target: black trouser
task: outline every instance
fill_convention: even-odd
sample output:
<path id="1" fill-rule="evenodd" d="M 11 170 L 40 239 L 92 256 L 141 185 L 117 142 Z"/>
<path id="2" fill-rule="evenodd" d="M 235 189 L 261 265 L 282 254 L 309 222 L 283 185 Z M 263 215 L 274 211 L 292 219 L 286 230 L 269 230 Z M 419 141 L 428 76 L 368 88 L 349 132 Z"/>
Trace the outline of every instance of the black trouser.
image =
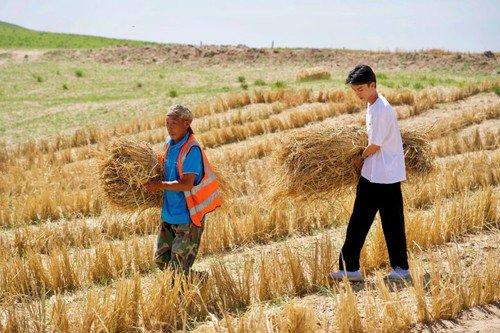
<path id="1" fill-rule="evenodd" d="M 352 214 L 347 228 L 346 239 L 342 248 L 339 260 L 339 270 L 355 271 L 359 269 L 359 265 L 360 253 L 377 211 L 381 212 L 380 213 L 383 231 L 387 246 L 391 265 L 393 269 L 398 266 L 404 269 L 408 269 L 404 224 L 403 201 L 400 182 L 392 184 L 382 184 L 372 183 L 363 177 L 360 177 L 356 191 L 356 196 Z"/>

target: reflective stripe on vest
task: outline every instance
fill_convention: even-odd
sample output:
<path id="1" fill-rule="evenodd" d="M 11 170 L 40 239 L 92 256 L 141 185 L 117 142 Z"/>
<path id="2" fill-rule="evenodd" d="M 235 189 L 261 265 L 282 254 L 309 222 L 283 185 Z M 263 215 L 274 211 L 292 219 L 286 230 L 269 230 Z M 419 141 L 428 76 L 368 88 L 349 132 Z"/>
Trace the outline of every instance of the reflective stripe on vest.
<path id="1" fill-rule="evenodd" d="M 201 221 L 206 214 L 214 210 L 221 205 L 221 201 L 219 195 L 219 191 L 217 190 L 202 202 L 200 204 L 196 205 L 189 209 L 190 215 L 192 220 L 195 225 L 201 225 Z"/>
<path id="2" fill-rule="evenodd" d="M 205 178 L 201 180 L 199 184 L 193 187 L 190 192 L 191 194 L 195 194 L 197 193 L 205 187 L 211 184 L 216 178 L 215 174 L 212 172 L 211 172 L 208 177 Z"/>
<path id="3" fill-rule="evenodd" d="M 191 220 L 193 224 L 199 227 L 201 226 L 201 221 L 206 214 L 211 212 L 221 205 L 221 203 L 216 176 L 212 169 L 208 160 L 200 145 L 196 140 L 192 133 L 180 149 L 177 165 L 179 177 L 182 181 L 183 176 L 182 165 L 190 149 L 194 147 L 199 147 L 202 155 L 203 165 L 203 177 L 199 184 L 195 186 L 189 191 L 185 191 L 183 192 L 185 196 Z M 166 160 L 169 146 L 167 142 L 164 157 Z"/>

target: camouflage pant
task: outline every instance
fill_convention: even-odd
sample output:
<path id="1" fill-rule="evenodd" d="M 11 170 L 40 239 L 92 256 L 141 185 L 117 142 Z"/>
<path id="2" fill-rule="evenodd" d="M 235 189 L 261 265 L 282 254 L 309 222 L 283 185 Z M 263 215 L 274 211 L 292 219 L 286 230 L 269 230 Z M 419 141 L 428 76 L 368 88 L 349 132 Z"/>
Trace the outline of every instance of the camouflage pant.
<path id="1" fill-rule="evenodd" d="M 176 225 L 162 222 L 159 229 L 159 233 L 157 237 L 155 256 L 155 261 L 160 269 L 164 269 L 169 266 L 174 269 L 181 270 L 187 274 L 193 264 L 197 254 L 203 230 L 204 220 L 202 223 L 202 227 L 197 227 L 192 224 L 193 223 Z"/>

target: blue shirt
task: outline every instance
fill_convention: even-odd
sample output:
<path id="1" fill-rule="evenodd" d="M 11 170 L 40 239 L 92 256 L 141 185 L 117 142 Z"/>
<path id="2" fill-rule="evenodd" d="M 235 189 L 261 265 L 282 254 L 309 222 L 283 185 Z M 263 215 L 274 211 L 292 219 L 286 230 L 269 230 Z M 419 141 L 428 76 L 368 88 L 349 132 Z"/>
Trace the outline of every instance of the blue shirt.
<path id="1" fill-rule="evenodd" d="M 161 216 L 163 221 L 170 224 L 187 224 L 191 221 L 185 197 L 184 192 L 164 190 L 163 203 Z M 174 140 L 170 139 L 168 152 L 164 164 L 164 181 L 171 181 L 180 180 L 177 165 L 179 153 L 182 146 L 187 140 L 190 134 L 189 131 L 181 140 L 174 144 Z M 194 185 L 198 185 L 203 175 L 203 165 L 201 151 L 199 147 L 192 147 L 183 162 L 182 168 L 183 174 L 192 173 L 196 174 Z"/>

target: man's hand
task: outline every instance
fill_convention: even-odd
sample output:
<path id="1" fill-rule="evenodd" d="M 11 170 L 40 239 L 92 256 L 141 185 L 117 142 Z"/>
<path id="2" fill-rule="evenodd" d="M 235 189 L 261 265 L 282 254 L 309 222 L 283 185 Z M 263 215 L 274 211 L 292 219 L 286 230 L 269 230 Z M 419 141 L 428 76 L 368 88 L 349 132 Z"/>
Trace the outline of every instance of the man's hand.
<path id="1" fill-rule="evenodd" d="M 149 192 L 153 192 L 164 189 L 163 188 L 163 185 L 161 181 L 150 181 L 144 185 L 145 189 Z"/>
<path id="2" fill-rule="evenodd" d="M 353 164 L 356 172 L 359 176 L 361 173 L 362 168 L 364 161 L 364 159 L 360 156 L 356 156 L 353 161 Z"/>

